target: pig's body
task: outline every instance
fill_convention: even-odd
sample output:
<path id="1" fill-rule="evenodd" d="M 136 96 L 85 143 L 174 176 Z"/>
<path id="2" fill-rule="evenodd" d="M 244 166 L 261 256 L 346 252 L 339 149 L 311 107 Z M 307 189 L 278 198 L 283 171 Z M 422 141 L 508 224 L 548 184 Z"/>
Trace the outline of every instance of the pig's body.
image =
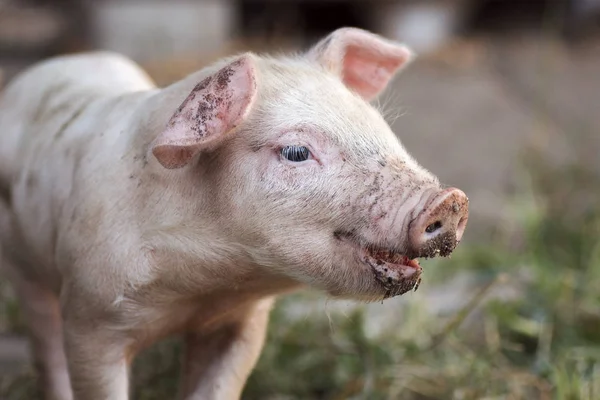
<path id="1" fill-rule="evenodd" d="M 160 96 L 160 107 L 154 104 L 156 92 L 150 79 L 132 63 L 118 55 L 107 53 L 95 53 L 52 60 L 34 68 L 24 74 L 5 91 L 0 106 L 1 186 L 10 189 L 11 198 L 2 199 L 2 240 L 6 265 L 19 286 L 32 285 L 22 300 L 26 304 L 39 295 L 41 302 L 50 302 L 53 295 L 71 303 L 62 305 L 63 312 L 68 309 L 91 330 L 85 334 L 93 335 L 96 323 L 110 326 L 111 334 L 126 337 L 126 352 L 131 353 L 161 337 L 187 330 L 185 325 L 210 325 L 216 319 L 226 320 L 229 313 L 238 322 L 251 315 L 258 325 L 247 334 L 256 345 L 250 344 L 249 350 L 258 353 L 271 300 L 269 296 L 293 286 L 290 279 L 269 281 L 266 286 L 247 281 L 237 288 L 237 273 L 245 270 L 244 259 L 231 263 L 229 272 L 204 279 L 204 272 L 191 273 L 177 263 L 162 265 L 165 271 L 156 271 L 148 260 L 151 250 L 148 236 L 173 220 L 175 200 L 169 200 L 163 191 L 171 177 L 157 176 L 147 164 L 144 150 L 165 125 L 173 112 L 197 83 L 197 77 L 181 84 L 176 93 Z M 209 398 L 235 397 L 249 367 L 241 364 L 239 383 L 215 391 Z M 113 338 L 108 337 L 108 343 L 92 345 L 89 349 L 97 359 L 110 346 Z M 47 353 L 57 353 L 57 347 L 41 345 Z M 41 331 L 52 325 L 47 323 L 38 324 Z M 221 374 L 236 374 L 234 361 L 232 370 Z M 61 364 L 46 369 L 65 369 Z M 74 285 L 63 284 L 65 279 L 73 281 Z M 107 394 L 95 398 L 116 398 Z M 201 224 L 197 228 L 215 229 Z M 166 279 L 156 279 L 163 272 Z"/>
<path id="2" fill-rule="evenodd" d="M 11 198 L 4 200 L 11 204 L 14 220 L 8 236 L 3 226 L 3 237 L 13 237 L 15 242 L 9 252 L 26 260 L 32 276 L 44 277 L 43 281 L 58 292 L 63 274 L 61 263 L 56 260 L 66 251 L 61 243 L 74 241 L 68 235 L 82 235 L 87 239 L 99 232 L 103 203 L 109 201 L 118 202 L 129 185 L 121 173 L 135 173 L 134 161 L 125 157 L 133 145 L 131 135 L 122 135 L 134 109 L 148 96 L 147 90 L 154 88 L 150 80 L 122 58 L 108 53 L 101 53 L 51 60 L 27 71 L 3 93 L 0 117 L 0 185 L 10 189 Z M 96 200 L 82 211 L 81 206 L 89 201 L 86 197 L 93 192 L 109 195 Z M 100 169 L 109 179 L 93 179 Z M 119 167 L 105 160 L 118 160 Z"/>
<path id="3" fill-rule="evenodd" d="M 58 58 L 33 67 L 8 86 L 0 99 L 0 239 L 2 258 L 14 282 L 32 332 L 34 349 L 48 398 L 62 399 L 127 399 L 127 368 L 136 352 L 166 335 L 184 333 L 187 346 L 182 393 L 188 399 L 237 399 L 260 351 L 273 296 L 308 283 L 333 295 L 362 299 L 377 299 L 404 293 L 416 284 L 421 270 L 411 258 L 450 253 L 459 240 L 466 223 L 466 196 L 456 189 L 440 190 L 437 180 L 408 156 L 377 111 L 367 104 L 408 59 L 408 51 L 363 31 L 340 30 L 311 50 L 306 59 L 292 58 L 276 60 L 249 55 L 225 60 L 164 89 L 157 90 L 142 70 L 122 57 L 105 52 Z"/>

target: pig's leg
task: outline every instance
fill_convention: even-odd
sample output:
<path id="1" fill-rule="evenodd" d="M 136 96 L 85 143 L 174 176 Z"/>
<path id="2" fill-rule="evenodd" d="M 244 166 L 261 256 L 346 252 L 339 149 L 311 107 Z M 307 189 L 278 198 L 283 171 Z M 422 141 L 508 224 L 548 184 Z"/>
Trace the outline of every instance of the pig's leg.
<path id="1" fill-rule="evenodd" d="M 65 299 L 61 299 L 63 303 L 65 347 L 72 387 L 75 399 L 80 400 L 128 400 L 128 381 L 129 363 L 126 357 L 129 341 L 125 334 L 108 328 L 115 321 L 103 319 L 101 312 L 83 306 L 84 302 L 72 297 Z"/>
<path id="2" fill-rule="evenodd" d="M 184 365 L 182 388 L 182 397 L 186 400 L 236 400 L 240 398 L 243 387 L 260 354 L 264 342 L 270 309 L 274 300 L 270 298 L 257 302 L 250 310 L 237 320 L 229 323 L 209 333 L 189 332 L 186 337 L 186 351 Z"/>
<path id="3" fill-rule="evenodd" d="M 45 399 L 52 400 L 72 400 L 72 395 L 63 344 L 62 325 L 58 298 L 49 290 L 43 286 L 26 280 L 13 273 L 12 277 L 17 295 L 29 329 L 34 360 Z M 4 260 L 4 266 L 10 268 L 15 272 L 13 267 Z"/>
<path id="4" fill-rule="evenodd" d="M 13 286 L 20 304 L 21 310 L 28 327 L 33 356 L 40 382 L 40 388 L 44 394 L 44 398 L 50 400 L 72 400 L 72 395 L 63 344 L 62 327 L 59 302 L 57 296 L 44 286 L 27 280 L 20 271 L 14 257 L 9 257 L 8 250 L 16 247 L 12 218 L 8 203 L 0 195 L 0 268 L 1 272 L 7 275 Z"/>

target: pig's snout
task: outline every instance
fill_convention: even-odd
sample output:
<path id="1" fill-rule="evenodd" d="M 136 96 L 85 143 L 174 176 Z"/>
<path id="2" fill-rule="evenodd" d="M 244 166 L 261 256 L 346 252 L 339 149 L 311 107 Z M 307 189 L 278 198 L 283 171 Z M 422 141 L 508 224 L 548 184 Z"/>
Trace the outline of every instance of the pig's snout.
<path id="1" fill-rule="evenodd" d="M 468 199 L 464 192 L 455 188 L 451 188 L 432 194 L 415 220 L 410 225 L 408 234 L 410 246 L 410 257 L 433 257 L 437 255 L 446 256 L 450 255 L 462 238 L 468 219 Z"/>

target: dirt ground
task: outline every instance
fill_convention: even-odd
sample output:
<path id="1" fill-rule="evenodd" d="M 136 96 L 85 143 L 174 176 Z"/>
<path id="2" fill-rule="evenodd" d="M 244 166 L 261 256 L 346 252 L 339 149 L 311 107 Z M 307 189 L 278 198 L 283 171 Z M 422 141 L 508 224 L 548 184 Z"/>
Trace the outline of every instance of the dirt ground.
<path id="1" fill-rule="evenodd" d="M 508 212 L 507 205 L 510 198 L 527 188 L 527 180 L 523 172 L 522 157 L 524 149 L 533 147 L 546 153 L 559 165 L 573 159 L 583 160 L 590 168 L 600 169 L 600 120 L 598 116 L 600 101 L 600 39 L 571 48 L 558 41 L 533 37 L 515 37 L 499 39 L 488 38 L 457 42 L 434 55 L 420 58 L 395 81 L 393 88 L 384 95 L 381 102 L 392 118 L 396 117 L 393 127 L 409 151 L 427 168 L 437 175 L 443 183 L 461 188 L 469 195 L 471 203 L 470 226 L 464 239 L 466 243 L 489 240 L 494 229 L 510 229 L 512 216 Z M 1 333 L 5 327 L 0 324 L 0 376 L 28 365 L 28 345 L 23 337 Z"/>

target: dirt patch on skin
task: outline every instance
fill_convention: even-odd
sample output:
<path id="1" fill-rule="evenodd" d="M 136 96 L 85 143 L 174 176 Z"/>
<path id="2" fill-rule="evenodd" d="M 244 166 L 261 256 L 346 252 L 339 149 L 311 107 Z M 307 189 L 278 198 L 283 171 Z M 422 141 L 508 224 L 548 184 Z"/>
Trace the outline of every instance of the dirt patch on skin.
<path id="1" fill-rule="evenodd" d="M 453 251 L 459 243 L 456 239 L 456 232 L 454 230 L 445 232 L 426 242 L 420 251 L 418 257 L 432 258 L 438 255 L 445 257 L 449 256 Z"/>
<path id="2" fill-rule="evenodd" d="M 209 86 L 213 80 L 213 75 L 204 79 L 193 88 L 191 92 L 188 96 L 178 108 L 170 120 L 167 126 L 172 127 L 178 124 L 181 119 L 186 120 L 191 120 L 193 117 L 193 110 L 187 105 L 194 102 L 197 96 Z"/>
<path id="3" fill-rule="evenodd" d="M 427 204 L 424 209 L 418 217 L 411 221 L 408 228 L 410 232 L 415 229 L 414 224 L 418 227 L 422 227 L 426 226 L 425 233 L 440 232 L 433 237 L 409 253 L 409 257 L 413 258 L 420 257 L 432 258 L 439 255 L 445 257 L 450 255 L 459 243 L 467 223 L 469 202 L 468 198 L 461 192 L 453 190 L 448 197 L 442 197 L 442 202 L 436 205 Z M 423 232 L 417 231 L 416 234 L 423 234 Z M 428 209 L 432 209 L 431 213 Z"/>
<path id="4" fill-rule="evenodd" d="M 421 271 L 418 271 L 409 277 L 405 277 L 396 281 L 383 271 L 372 266 L 372 270 L 377 281 L 385 288 L 386 292 L 384 298 L 389 298 L 398 296 L 406 293 L 412 290 L 416 290 L 420 284 L 421 280 Z"/>
<path id="5" fill-rule="evenodd" d="M 177 110 L 169 122 L 168 126 L 172 127 L 178 124 L 182 120 L 191 122 L 190 129 L 194 131 L 198 139 L 204 138 L 208 132 L 207 125 L 212 119 L 220 117 L 220 110 L 227 109 L 231 106 L 233 94 L 228 88 L 236 69 L 241 63 L 241 61 L 236 61 L 220 70 L 217 74 L 206 78 L 196 85 L 190 94 Z M 195 110 L 193 105 L 197 103 Z"/>
<path id="6" fill-rule="evenodd" d="M 61 125 L 54 135 L 54 139 L 56 140 L 60 139 L 65 132 L 77 119 L 87 108 L 96 98 L 92 96 L 91 98 L 87 98 L 83 100 L 65 120 Z"/>
<path id="7" fill-rule="evenodd" d="M 220 70 L 216 77 L 216 89 L 220 91 L 225 90 L 229 84 L 231 80 L 231 76 L 235 73 L 235 68 L 241 65 L 241 61 L 235 61 L 228 66 Z"/>
<path id="8" fill-rule="evenodd" d="M 417 264 L 412 266 L 406 265 L 394 265 L 378 259 L 371 259 L 368 256 L 362 260 L 370 266 L 375 278 L 383 287 L 386 291 L 385 298 L 395 297 L 417 288 L 421 281 L 422 268 Z"/>

